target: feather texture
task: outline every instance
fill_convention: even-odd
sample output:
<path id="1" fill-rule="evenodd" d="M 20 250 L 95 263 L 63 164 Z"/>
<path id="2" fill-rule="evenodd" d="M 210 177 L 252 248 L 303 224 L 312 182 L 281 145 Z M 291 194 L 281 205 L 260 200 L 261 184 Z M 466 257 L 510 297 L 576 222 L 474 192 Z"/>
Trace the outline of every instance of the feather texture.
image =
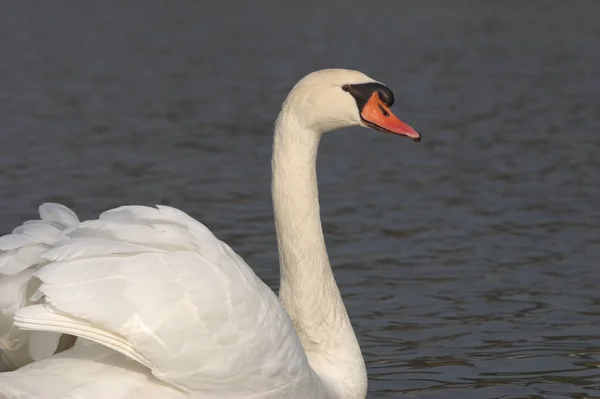
<path id="1" fill-rule="evenodd" d="M 0 398 L 39 399 L 82 399 L 99 398 L 122 399 L 177 399 L 190 398 L 187 394 L 163 384 L 159 380 L 149 385 L 147 369 L 142 365 L 107 347 L 79 338 L 74 347 L 49 359 L 29 364 L 12 373 L 0 373 Z"/>
<path id="2" fill-rule="evenodd" d="M 30 334 L 26 331 L 20 330 L 13 325 L 13 314 L 20 308 L 33 303 L 32 295 L 39 286 L 39 280 L 32 277 L 34 272 L 40 267 L 47 262 L 42 256 L 51 247 L 65 238 L 63 234 L 65 230 L 79 223 L 77 216 L 68 208 L 60 204 L 46 203 L 39 207 L 40 220 L 27 221 L 15 228 L 11 234 L 0 237 L 0 371 L 11 370 L 31 362 L 29 343 Z M 54 339 L 47 339 L 43 338 L 44 333 L 39 333 L 37 344 L 45 342 L 44 349 L 40 353 L 53 354 L 57 348 Z"/>
<path id="3" fill-rule="evenodd" d="M 20 309 L 15 316 L 15 325 L 24 330 L 47 331 L 49 335 L 40 340 L 41 344 L 29 348 L 43 357 L 46 349 L 56 344 L 56 333 L 66 333 L 94 341 L 116 351 L 149 368 L 149 372 L 165 383 L 183 390 L 217 396 L 224 392 L 273 392 L 274 397 L 281 397 L 282 392 L 305 392 L 314 385 L 315 378 L 288 315 L 276 296 L 232 249 L 220 241 L 203 225 L 179 210 L 168 207 L 119 207 L 104 213 L 98 219 L 79 223 L 60 232 L 62 239 L 57 241 L 40 256 L 47 264 L 35 271 L 34 276 L 42 282 L 33 298 L 40 304 Z"/>

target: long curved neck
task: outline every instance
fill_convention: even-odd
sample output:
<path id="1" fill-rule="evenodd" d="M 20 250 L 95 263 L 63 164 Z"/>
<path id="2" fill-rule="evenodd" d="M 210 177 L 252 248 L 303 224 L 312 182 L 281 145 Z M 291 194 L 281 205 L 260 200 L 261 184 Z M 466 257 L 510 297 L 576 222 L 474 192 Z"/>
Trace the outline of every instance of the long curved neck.
<path id="1" fill-rule="evenodd" d="M 272 163 L 272 192 L 281 271 L 279 296 L 290 316 L 312 367 L 327 387 L 338 397 L 351 398 L 365 398 L 367 384 L 365 367 L 358 343 L 346 311 L 329 262 L 320 219 L 316 170 L 316 160 L 320 134 L 301 127 L 294 114 L 284 109 L 276 122 Z"/>

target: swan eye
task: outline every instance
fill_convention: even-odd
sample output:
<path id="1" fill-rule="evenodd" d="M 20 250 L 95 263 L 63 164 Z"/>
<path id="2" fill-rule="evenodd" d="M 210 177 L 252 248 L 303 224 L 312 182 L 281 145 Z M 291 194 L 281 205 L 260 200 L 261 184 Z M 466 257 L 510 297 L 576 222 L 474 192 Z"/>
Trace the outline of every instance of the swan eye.
<path id="1" fill-rule="evenodd" d="M 389 117 L 390 116 L 389 112 L 385 109 L 384 108 L 383 106 L 379 105 L 379 107 L 382 112 L 382 113 L 385 117 Z"/>
<path id="2" fill-rule="evenodd" d="M 347 84 L 346 84 L 342 86 L 342 90 L 343 90 L 347 92 L 350 90 L 350 86 Z"/>

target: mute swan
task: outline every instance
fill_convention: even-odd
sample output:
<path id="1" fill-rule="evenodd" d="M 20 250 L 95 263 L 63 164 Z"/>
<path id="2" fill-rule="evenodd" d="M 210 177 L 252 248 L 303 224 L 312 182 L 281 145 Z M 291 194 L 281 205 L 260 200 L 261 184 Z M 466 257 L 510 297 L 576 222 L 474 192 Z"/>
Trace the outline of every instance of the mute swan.
<path id="1" fill-rule="evenodd" d="M 38 360 L 13 371 L 0 374 L 0 393 L 6 398 L 237 398 L 366 398 L 367 378 L 364 361 L 329 263 L 320 220 L 316 174 L 317 147 L 323 133 L 345 127 L 362 126 L 419 140 L 421 136 L 389 111 L 395 99 L 391 90 L 358 71 L 331 69 L 313 72 L 298 82 L 287 96 L 275 125 L 272 164 L 272 192 L 281 271 L 279 299 L 229 246 L 217 239 L 206 227 L 183 212 L 172 207 L 125 206 L 103 212 L 98 219 L 81 222 L 71 210 L 57 204 L 43 204 L 40 209 L 41 220 L 28 222 L 0 240 L 0 311 L 0 344 L 6 369 L 31 362 L 30 356 Z M 75 345 L 57 354 L 61 333 L 78 337 Z"/>

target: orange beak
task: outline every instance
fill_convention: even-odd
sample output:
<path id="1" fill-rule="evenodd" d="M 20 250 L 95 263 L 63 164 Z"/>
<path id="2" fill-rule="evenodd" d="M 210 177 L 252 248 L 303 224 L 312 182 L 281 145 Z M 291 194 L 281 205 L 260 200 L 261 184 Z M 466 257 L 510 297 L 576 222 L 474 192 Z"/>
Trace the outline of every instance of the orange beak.
<path id="1" fill-rule="evenodd" d="M 374 92 L 367 103 L 364 106 L 360 114 L 363 121 L 366 125 L 374 129 L 387 133 L 406 136 L 417 142 L 421 142 L 421 135 L 415 130 L 407 124 L 402 121 L 392 113 L 390 109 L 380 98 L 378 93 Z"/>

